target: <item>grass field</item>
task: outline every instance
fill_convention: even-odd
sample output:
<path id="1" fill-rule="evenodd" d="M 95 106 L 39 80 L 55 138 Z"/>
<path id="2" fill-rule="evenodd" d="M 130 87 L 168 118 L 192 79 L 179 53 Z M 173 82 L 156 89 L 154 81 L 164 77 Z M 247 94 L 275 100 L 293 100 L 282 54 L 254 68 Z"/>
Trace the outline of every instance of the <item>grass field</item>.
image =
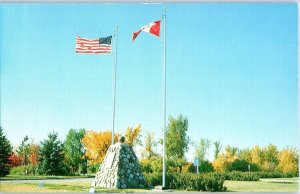
<path id="1" fill-rule="evenodd" d="M 38 184 L 28 183 L 16 184 L 12 184 L 4 183 L 2 182 L 0 186 L 0 192 L 30 192 L 28 193 L 35 192 L 87 192 L 89 189 L 89 185 L 91 184 L 86 183 L 84 184 L 76 182 L 66 183 L 54 183 Z"/>
<path id="2" fill-rule="evenodd" d="M 96 176 L 94 175 L 88 175 L 72 176 L 40 176 L 42 175 L 36 176 L 38 175 L 31 176 L 15 175 L 8 175 L 4 177 L 0 177 L 0 181 L 3 180 L 40 180 L 57 179 L 68 179 L 85 178 L 93 178 Z"/>
<path id="3" fill-rule="evenodd" d="M 232 192 L 298 192 L 299 180 L 298 178 L 293 178 L 291 179 L 264 179 L 261 181 L 225 181 L 224 185 L 227 187 L 227 191 Z M 5 181 L 0 182 L 0 192 L 88 192 L 90 187 L 90 182 L 79 182 L 75 180 L 71 182 L 68 182 L 63 180 L 59 180 L 52 183 L 44 183 L 46 184 L 38 183 L 8 183 Z M 96 192 L 100 193 L 104 192 L 123 193 L 143 192 L 147 192 L 151 190 L 131 189 L 120 190 L 114 189 L 96 189 Z"/>
<path id="4" fill-rule="evenodd" d="M 287 178 L 283 179 L 264 179 L 261 181 L 225 181 L 224 185 L 227 187 L 227 191 L 244 192 L 297 192 L 298 190 L 299 185 L 298 178 Z"/>
<path id="5" fill-rule="evenodd" d="M 26 192 L 30 193 L 35 192 L 88 192 L 90 188 L 90 183 L 74 182 L 65 182 L 63 183 L 56 183 L 36 184 L 31 183 L 21 184 L 11 184 L 3 183 L 5 184 L 0 183 L 0 192 Z M 101 189 L 97 188 L 96 191 L 98 193 L 124 193 L 143 192 L 147 192 L 151 190 L 141 189 Z"/>

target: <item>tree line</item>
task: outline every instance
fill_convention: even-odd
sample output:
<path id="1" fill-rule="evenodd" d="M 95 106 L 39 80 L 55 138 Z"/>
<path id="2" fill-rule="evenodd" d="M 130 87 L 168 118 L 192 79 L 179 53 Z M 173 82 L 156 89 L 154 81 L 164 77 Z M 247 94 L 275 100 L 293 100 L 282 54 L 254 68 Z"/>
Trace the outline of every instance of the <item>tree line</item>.
<path id="1" fill-rule="evenodd" d="M 14 150 L 9 141 L 4 134 L 2 129 L 0 126 L 0 176 L 4 176 L 10 173 L 10 169 L 12 174 L 30 175 L 64 175 L 87 174 L 89 166 L 91 172 L 94 173 L 104 157 L 108 148 L 111 144 L 111 132 L 109 131 L 98 132 L 90 130 L 80 129 L 78 130 L 74 129 L 70 129 L 64 141 L 58 140 L 58 134 L 55 132 L 50 133 L 47 138 L 42 141 L 38 144 L 36 144 L 26 135 L 19 146 Z M 141 144 L 140 140 L 141 124 L 136 127 L 127 127 L 125 135 L 127 144 L 134 146 L 136 143 Z M 121 134 L 115 134 L 114 139 L 116 143 Z"/>
<path id="2" fill-rule="evenodd" d="M 57 133 L 53 132 L 45 139 L 36 145 L 27 135 L 14 151 L 10 143 L 5 136 L 0 126 L 0 176 L 6 176 L 9 172 L 19 174 L 63 175 L 70 174 L 80 174 L 95 173 L 102 162 L 108 148 L 111 144 L 111 131 L 102 131 L 98 132 L 90 130 L 80 129 L 70 129 L 64 141 L 59 141 Z M 192 163 L 186 160 L 185 155 L 191 145 L 195 148 L 194 156 L 200 159 L 200 173 L 211 172 L 250 171 L 277 172 L 298 174 L 298 168 L 299 155 L 297 148 L 287 147 L 280 150 L 273 144 L 263 147 L 256 145 L 251 148 L 239 148 L 228 145 L 223 148 L 220 140 L 212 142 L 211 140 L 202 138 L 194 143 L 187 134 L 188 128 L 188 118 L 180 115 L 176 118 L 170 116 L 166 131 L 166 145 L 167 167 L 167 172 L 195 172 L 195 168 Z M 142 136 L 141 124 L 134 127 L 128 127 L 125 131 L 125 142 L 135 148 L 140 147 L 141 155 L 140 162 L 143 171 L 149 173 L 162 172 L 162 151 L 158 149 L 162 147 L 162 139 L 155 139 L 155 134 L 145 131 Z M 214 160 L 209 162 L 207 158 L 208 150 L 212 145 L 214 149 Z M 114 136 L 115 143 L 120 136 L 117 132 Z"/>
<path id="3" fill-rule="evenodd" d="M 286 147 L 279 150 L 276 145 L 270 144 L 267 146 L 260 147 L 259 145 L 255 145 L 251 148 L 240 148 L 228 145 L 223 148 L 220 140 L 212 142 L 211 140 L 203 138 L 195 142 L 191 140 L 191 138 L 187 136 L 188 126 L 188 119 L 181 115 L 176 118 L 170 117 L 167 128 L 166 143 L 167 166 L 168 172 L 196 172 L 193 163 L 187 161 L 184 157 L 190 146 L 194 147 L 195 151 L 194 156 L 199 159 L 200 163 L 199 170 L 201 173 L 216 172 L 231 172 L 236 171 L 249 172 L 268 172 L 291 173 L 298 176 L 299 172 L 299 151 L 293 147 Z M 155 153 L 152 148 L 156 146 L 157 142 L 161 144 L 162 140 L 155 141 L 152 136 L 146 135 L 145 140 L 145 150 L 148 154 L 140 160 L 144 171 L 149 172 L 162 172 L 162 167 L 161 162 L 162 158 L 160 154 Z M 209 148 L 213 146 L 214 156 L 213 161 L 209 161 L 207 158 Z"/>

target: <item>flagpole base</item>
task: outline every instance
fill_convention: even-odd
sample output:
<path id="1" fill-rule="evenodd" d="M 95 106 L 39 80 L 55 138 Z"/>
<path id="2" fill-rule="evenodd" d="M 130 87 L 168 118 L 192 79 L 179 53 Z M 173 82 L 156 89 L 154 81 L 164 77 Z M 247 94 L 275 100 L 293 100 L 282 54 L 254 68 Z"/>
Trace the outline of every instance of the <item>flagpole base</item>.
<path id="1" fill-rule="evenodd" d="M 163 185 L 158 185 L 153 188 L 156 190 L 166 190 L 166 187 L 162 186 Z"/>

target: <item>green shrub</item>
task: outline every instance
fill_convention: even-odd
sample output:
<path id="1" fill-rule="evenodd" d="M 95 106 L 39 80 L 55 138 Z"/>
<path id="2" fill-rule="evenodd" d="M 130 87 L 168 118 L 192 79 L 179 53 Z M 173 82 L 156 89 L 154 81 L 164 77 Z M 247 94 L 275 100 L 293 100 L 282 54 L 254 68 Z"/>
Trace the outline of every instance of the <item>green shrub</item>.
<path id="1" fill-rule="evenodd" d="M 168 175 L 169 177 L 167 182 L 168 186 L 168 188 L 172 189 L 183 190 L 194 190 L 192 182 L 193 182 L 194 175 L 189 173 L 173 173 Z"/>
<path id="2" fill-rule="evenodd" d="M 223 186 L 224 182 L 224 179 L 220 178 L 221 177 L 216 176 L 215 177 L 213 173 L 204 174 L 200 174 L 198 175 L 190 173 L 167 173 L 166 176 L 166 186 L 168 189 L 185 190 L 209 191 L 211 192 L 218 191 L 225 191 L 226 187 Z M 162 183 L 162 174 L 160 173 L 146 173 L 144 174 L 148 184 L 154 186 L 163 184 Z"/>
<path id="3" fill-rule="evenodd" d="M 213 172 L 214 170 L 213 166 L 209 161 L 205 160 L 206 161 L 202 161 L 199 167 L 199 171 L 200 173 L 204 173 Z"/>
<path id="4" fill-rule="evenodd" d="M 173 157 L 170 158 L 166 160 L 167 171 L 170 172 L 182 172 L 182 169 L 185 164 L 187 164 L 187 161 L 183 159 L 180 159 Z"/>
<path id="5" fill-rule="evenodd" d="M 154 156 L 156 157 L 152 157 L 148 159 L 142 159 L 140 162 L 140 164 L 142 172 L 151 173 L 162 172 L 162 158 L 158 156 Z"/>
<path id="6" fill-rule="evenodd" d="M 230 180 L 237 181 L 257 181 L 261 178 L 290 178 L 295 177 L 295 174 L 290 173 L 272 172 L 245 172 L 235 171 L 233 172 L 213 173 L 209 173 L 213 176 L 220 179 Z"/>
<path id="7" fill-rule="evenodd" d="M 196 172 L 195 169 L 195 165 L 194 167 L 193 163 L 188 163 L 182 166 L 182 172 L 185 173 L 192 173 Z"/>
<path id="8" fill-rule="evenodd" d="M 256 173 L 258 177 L 259 176 L 261 178 L 288 178 L 297 177 L 299 176 L 298 173 L 290 173 L 274 172 L 254 172 L 252 173 Z"/>
<path id="9" fill-rule="evenodd" d="M 204 176 L 204 179 L 203 180 L 205 189 L 204 191 L 216 192 L 217 191 L 225 191 L 226 189 L 227 188 L 223 186 L 224 182 L 224 179 L 220 179 L 216 178 L 213 176 Z"/>
<path id="10" fill-rule="evenodd" d="M 162 173 L 154 172 L 156 173 L 143 173 L 145 177 L 148 184 L 149 185 L 154 186 L 158 185 L 162 185 Z"/>
<path id="11" fill-rule="evenodd" d="M 239 181 L 258 181 L 260 178 L 258 174 L 254 173 L 244 172 L 235 171 L 233 172 L 216 173 L 212 173 L 212 177 L 213 176 L 217 178 L 228 180 Z"/>
<path id="12" fill-rule="evenodd" d="M 140 162 L 141 171 L 144 173 L 151 173 L 152 171 L 151 164 L 147 161 L 149 160 L 144 160 Z"/>
<path id="13" fill-rule="evenodd" d="M 248 163 L 246 160 L 242 159 L 238 159 L 233 162 L 231 163 L 230 164 L 228 168 L 228 171 L 238 171 L 247 172 L 248 170 L 249 161 Z"/>
<path id="14" fill-rule="evenodd" d="M 166 160 L 166 167 L 168 172 L 194 172 L 192 164 L 185 161 L 185 160 L 172 157 Z M 142 172 L 147 173 L 153 173 L 162 172 L 162 157 L 158 156 L 156 156 L 146 159 L 142 159 L 140 162 Z"/>
<path id="15" fill-rule="evenodd" d="M 10 175 L 36 175 L 36 167 L 37 169 L 36 165 L 30 164 L 23 166 L 12 167 L 10 173 Z"/>
<path id="16" fill-rule="evenodd" d="M 85 164 L 80 164 L 79 167 L 79 173 L 82 174 L 87 174 L 87 165 Z"/>
<path id="17" fill-rule="evenodd" d="M 88 168 L 88 173 L 97 173 L 97 172 L 99 168 L 100 164 L 97 164 L 93 165 L 89 165 Z"/>
<path id="18" fill-rule="evenodd" d="M 232 172 L 230 173 L 231 179 L 229 180 L 242 181 L 258 181 L 260 178 L 256 173 L 242 172 L 235 171 L 237 172 Z"/>

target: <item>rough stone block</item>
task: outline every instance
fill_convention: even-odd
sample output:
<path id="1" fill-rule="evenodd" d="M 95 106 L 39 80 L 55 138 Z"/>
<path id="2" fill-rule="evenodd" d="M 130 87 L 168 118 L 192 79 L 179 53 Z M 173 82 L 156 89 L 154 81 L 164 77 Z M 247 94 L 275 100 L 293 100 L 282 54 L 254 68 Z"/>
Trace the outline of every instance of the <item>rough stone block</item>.
<path id="1" fill-rule="evenodd" d="M 102 164 L 101 164 L 97 173 L 95 177 L 94 185 L 95 187 L 112 188 L 144 188 L 146 184 L 145 179 L 143 175 L 137 158 L 131 146 L 129 146 L 126 144 L 119 142 L 110 146 L 104 159 Z"/>

